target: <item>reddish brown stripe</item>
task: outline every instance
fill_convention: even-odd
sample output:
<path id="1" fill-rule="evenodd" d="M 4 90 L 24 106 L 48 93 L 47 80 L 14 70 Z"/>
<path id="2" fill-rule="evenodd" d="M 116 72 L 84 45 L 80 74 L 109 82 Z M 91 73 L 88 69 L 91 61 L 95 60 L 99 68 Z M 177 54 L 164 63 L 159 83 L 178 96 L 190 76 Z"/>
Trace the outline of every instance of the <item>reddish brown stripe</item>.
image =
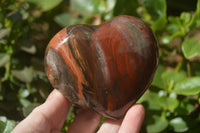
<path id="1" fill-rule="evenodd" d="M 152 32 L 149 27 L 140 20 L 129 16 L 120 16 L 106 22 L 99 26 L 77 25 L 68 27 L 62 30 L 50 41 L 46 54 L 48 57 L 45 62 L 46 71 L 50 80 L 54 80 L 51 83 L 59 88 L 65 96 L 76 104 L 89 106 L 106 117 L 117 118 L 122 117 L 130 106 L 136 102 L 138 98 L 142 95 L 151 82 L 158 63 L 158 48 Z M 51 48 L 55 50 L 55 53 L 48 49 Z M 47 53 L 51 51 L 52 55 Z M 53 58 L 53 61 L 49 60 Z M 66 74 L 66 77 L 62 77 Z M 78 101 L 76 97 L 79 97 Z"/>

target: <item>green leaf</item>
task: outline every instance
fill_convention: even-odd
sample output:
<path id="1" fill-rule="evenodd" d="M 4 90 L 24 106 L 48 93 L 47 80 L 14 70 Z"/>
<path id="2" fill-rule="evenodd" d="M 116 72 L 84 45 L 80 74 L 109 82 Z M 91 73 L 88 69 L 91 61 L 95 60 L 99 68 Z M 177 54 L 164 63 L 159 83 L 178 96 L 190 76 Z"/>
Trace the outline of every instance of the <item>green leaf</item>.
<path id="1" fill-rule="evenodd" d="M 23 107 L 23 116 L 26 117 L 32 112 L 32 110 L 40 105 L 39 103 L 30 103 L 32 104 L 27 105 L 29 106 Z"/>
<path id="2" fill-rule="evenodd" d="M 155 103 L 149 102 L 148 103 L 148 109 L 151 110 L 161 112 L 159 111 L 163 110 L 162 107 L 159 106 L 154 104 Z"/>
<path id="3" fill-rule="evenodd" d="M 190 78 L 189 78 L 180 82 L 176 84 L 174 90 L 177 94 L 184 95 L 194 95 L 199 93 L 200 91 L 200 77 L 192 77 Z"/>
<path id="4" fill-rule="evenodd" d="M 191 39 L 193 38 L 185 40 L 184 40 L 182 44 L 182 49 L 184 56 L 188 59 L 189 59 L 196 56 L 200 54 L 200 42 L 195 39 Z"/>
<path id="5" fill-rule="evenodd" d="M 163 44 L 169 45 L 171 41 L 171 36 L 170 35 L 166 35 L 161 38 L 163 40 L 161 40 Z"/>
<path id="6" fill-rule="evenodd" d="M 34 45 L 23 45 L 21 46 L 21 50 L 22 50 L 30 54 L 35 54 L 36 52 L 36 46 Z"/>
<path id="7" fill-rule="evenodd" d="M 161 65 L 159 65 L 154 76 L 153 80 L 151 85 L 153 85 L 159 88 L 165 89 L 163 88 L 165 88 L 164 84 L 161 79 L 162 79 L 161 76 L 164 71 L 165 71 L 165 67 Z"/>
<path id="8" fill-rule="evenodd" d="M 141 102 L 145 101 L 145 96 L 143 95 L 138 99 L 137 103 L 143 103 Z"/>
<path id="9" fill-rule="evenodd" d="M 186 73 L 184 72 L 177 72 L 165 71 L 164 73 L 163 71 L 162 78 L 161 76 L 164 85 L 165 87 L 165 89 L 172 89 L 173 85 L 185 79 L 186 77 Z M 170 91 L 172 90 L 167 90 Z"/>
<path id="10" fill-rule="evenodd" d="M 0 120 L 0 133 L 3 133 L 6 126 L 6 122 L 4 122 Z"/>
<path id="11" fill-rule="evenodd" d="M 164 28 L 166 23 L 166 16 L 165 16 L 161 18 L 156 20 L 157 21 L 153 21 L 155 22 L 151 25 L 151 27 L 153 31 L 160 30 Z"/>
<path id="12" fill-rule="evenodd" d="M 10 59 L 10 55 L 5 53 L 0 53 L 0 67 L 6 66 L 4 65 L 8 63 Z"/>
<path id="13" fill-rule="evenodd" d="M 151 27 L 154 31 L 157 30 L 159 30 L 165 27 L 166 19 L 166 10 L 167 12 L 166 1 L 164 0 L 141 0 L 142 2 L 142 3 L 150 14 L 152 18 L 154 21 L 153 25 Z"/>
<path id="14" fill-rule="evenodd" d="M 170 119 L 169 125 L 173 127 L 175 132 L 184 132 L 188 130 L 188 127 L 186 122 L 180 117 L 177 117 L 175 118 L 171 120 Z"/>
<path id="15" fill-rule="evenodd" d="M 114 9 L 114 8 L 116 4 L 116 1 L 118 0 L 106 0 L 106 12 L 108 12 Z"/>
<path id="16" fill-rule="evenodd" d="M 157 19 L 161 18 L 165 15 L 166 11 L 166 1 L 164 0 L 155 0 L 157 1 L 153 0 L 141 0 L 143 5 L 145 6 L 148 11 L 151 15 L 154 20 Z"/>
<path id="17" fill-rule="evenodd" d="M 64 27 L 76 24 L 80 24 L 81 23 L 81 19 L 77 17 L 74 17 L 71 13 L 65 12 L 67 13 L 58 14 L 60 15 L 55 16 L 54 21 L 62 27 Z"/>
<path id="18" fill-rule="evenodd" d="M 162 75 L 162 79 L 166 82 L 169 80 L 172 80 L 176 83 L 181 81 L 185 79 L 186 77 L 186 73 L 182 71 L 178 72 L 169 71 L 165 71 Z"/>
<path id="19" fill-rule="evenodd" d="M 106 12 L 103 17 L 104 20 L 106 21 L 114 17 L 114 11 L 113 10 L 109 12 Z"/>
<path id="20" fill-rule="evenodd" d="M 117 2 L 117 0 L 106 0 L 106 6 L 107 4 L 105 12 L 103 15 L 103 19 L 106 21 L 114 17 L 114 9 Z"/>
<path id="21" fill-rule="evenodd" d="M 6 122 L 7 118 L 4 116 L 0 116 L 0 121 Z"/>
<path id="22" fill-rule="evenodd" d="M 185 36 L 186 32 L 187 34 L 188 29 L 188 25 L 184 24 L 187 22 L 184 22 L 188 20 L 187 19 L 183 17 L 188 16 L 183 13 L 182 14 L 182 20 L 181 17 L 177 17 L 171 16 L 168 17 L 169 23 L 167 26 L 167 30 L 169 34 L 170 38 L 170 41 L 177 37 L 181 37 Z M 185 19 L 187 20 L 184 20 Z"/>
<path id="23" fill-rule="evenodd" d="M 198 101 L 200 105 L 200 96 L 199 94 Z"/>
<path id="24" fill-rule="evenodd" d="M 160 106 L 159 99 L 159 98 L 158 94 L 153 92 L 150 92 L 146 94 L 147 98 L 146 98 L 148 102 L 149 102 L 156 105 Z"/>
<path id="25" fill-rule="evenodd" d="M 13 70 L 11 71 L 14 76 L 21 81 L 26 83 L 30 83 L 33 79 L 33 75 L 34 77 L 32 68 L 28 68 L 26 67 L 22 70 Z"/>
<path id="26" fill-rule="evenodd" d="M 197 5 L 195 13 L 192 18 L 192 20 L 191 20 L 189 25 L 190 29 L 191 30 L 196 28 L 199 27 L 200 23 L 200 0 L 198 0 L 197 3 Z"/>
<path id="27" fill-rule="evenodd" d="M 17 123 L 13 120 L 7 120 L 6 125 L 6 126 L 3 133 L 10 133 L 14 128 L 16 124 Z"/>
<path id="28" fill-rule="evenodd" d="M 177 99 L 171 97 L 163 96 L 159 96 L 157 93 L 151 92 L 149 94 L 148 92 L 147 99 L 147 100 L 153 104 L 154 104 L 161 107 L 166 110 L 169 110 L 173 112 L 178 106 L 179 103 Z"/>
<path id="29" fill-rule="evenodd" d="M 23 88 L 20 88 L 19 93 L 18 91 L 19 95 L 20 98 L 25 98 L 29 96 L 29 94 L 30 94 L 28 90 Z"/>
<path id="30" fill-rule="evenodd" d="M 103 0 L 71 0 L 70 3 L 70 8 L 71 10 L 76 12 L 84 16 L 94 15 L 95 14 L 101 14 L 105 11 L 106 7 L 106 2 Z"/>
<path id="31" fill-rule="evenodd" d="M 16 124 L 16 122 L 12 120 L 1 121 L 0 119 L 0 133 L 11 133 L 11 132 L 14 128 L 14 127 Z"/>
<path id="32" fill-rule="evenodd" d="M 160 105 L 165 109 L 170 110 L 172 112 L 178 107 L 179 103 L 179 101 L 177 99 L 169 97 L 164 96 L 160 98 L 159 101 Z"/>
<path id="33" fill-rule="evenodd" d="M 123 0 L 117 0 L 116 3 L 114 10 L 114 16 L 123 15 L 135 15 L 133 16 L 137 15 L 136 10 L 137 9 L 139 5 L 138 0 L 125 0 L 127 1 Z"/>
<path id="34" fill-rule="evenodd" d="M 179 18 L 178 17 L 170 16 L 168 18 L 169 23 L 167 28 L 168 32 L 172 34 L 179 31 L 181 26 L 181 23 Z"/>
<path id="35" fill-rule="evenodd" d="M 184 98 L 186 99 L 181 99 L 179 102 L 179 104 L 178 108 L 176 108 L 175 112 L 179 114 L 180 115 L 185 115 L 190 113 L 195 110 L 195 109 L 194 105 L 191 104 L 188 99 Z"/>
<path id="36" fill-rule="evenodd" d="M 181 21 L 182 19 L 182 24 L 185 25 L 186 25 L 190 22 L 191 18 L 191 14 L 187 12 L 182 12 L 180 16 Z"/>
<path id="37" fill-rule="evenodd" d="M 194 13 L 193 18 L 192 15 L 190 13 L 186 12 L 182 12 L 180 16 L 181 17 L 174 17 L 172 16 L 168 17 L 169 23 L 167 27 L 167 30 L 170 34 L 170 40 L 171 40 L 177 37 L 184 37 L 186 34 L 187 33 L 193 29 L 197 28 L 200 24 L 200 0 L 198 0 L 196 12 Z M 190 18 L 192 17 L 192 19 Z"/>
<path id="38" fill-rule="evenodd" d="M 150 133 L 157 133 L 162 131 L 166 129 L 168 125 L 168 121 L 164 118 L 156 115 L 153 115 L 152 120 L 152 122 L 150 123 L 148 123 L 147 128 L 147 132 Z"/>
<path id="39" fill-rule="evenodd" d="M 52 9 L 59 5 L 62 1 L 63 0 L 26 0 L 29 2 L 34 4 L 38 7 L 43 11 L 47 11 Z"/>
<path id="40" fill-rule="evenodd" d="M 32 103 L 28 100 L 24 98 L 20 98 L 20 100 L 19 100 L 22 106 L 25 107 L 26 107 Z"/>
<path id="41" fill-rule="evenodd" d="M 0 29 L 0 39 L 4 38 L 5 37 L 10 34 L 11 30 L 11 28 L 8 28 L 4 29 Z"/>

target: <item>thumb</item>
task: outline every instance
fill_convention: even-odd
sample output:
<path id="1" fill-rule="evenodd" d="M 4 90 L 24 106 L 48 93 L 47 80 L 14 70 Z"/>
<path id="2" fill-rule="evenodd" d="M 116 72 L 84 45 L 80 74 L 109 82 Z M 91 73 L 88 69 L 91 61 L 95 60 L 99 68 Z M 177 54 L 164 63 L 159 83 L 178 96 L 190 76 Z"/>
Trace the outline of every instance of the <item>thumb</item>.
<path id="1" fill-rule="evenodd" d="M 41 133 L 45 132 L 47 133 L 53 131 L 60 130 L 65 120 L 71 105 L 72 104 L 68 101 L 66 99 L 59 91 L 55 90 L 53 90 L 45 102 L 41 105 L 37 107 L 30 113 L 28 117 L 23 120 L 23 121 L 19 123 L 13 131 L 13 133 L 19 133 L 17 132 L 26 133 L 31 133 L 36 132 Z"/>

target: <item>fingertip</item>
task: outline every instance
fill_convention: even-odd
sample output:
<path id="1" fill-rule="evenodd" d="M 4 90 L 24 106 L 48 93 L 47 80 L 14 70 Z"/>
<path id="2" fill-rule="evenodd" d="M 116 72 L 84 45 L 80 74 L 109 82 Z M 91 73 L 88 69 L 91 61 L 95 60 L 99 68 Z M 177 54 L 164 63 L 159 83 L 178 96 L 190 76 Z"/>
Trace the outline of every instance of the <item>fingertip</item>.
<path id="1" fill-rule="evenodd" d="M 107 118 L 101 126 L 97 133 L 104 133 L 109 131 L 110 133 L 114 133 L 118 132 L 119 129 L 122 122 L 122 119 L 116 120 L 111 119 Z"/>
<path id="2" fill-rule="evenodd" d="M 136 113 L 140 116 L 143 116 L 143 118 L 145 114 L 145 110 L 142 104 L 137 104 L 139 103 L 135 104 L 127 111 L 127 115 L 134 115 L 134 113 Z"/>
<path id="3" fill-rule="evenodd" d="M 102 116 L 94 111 L 89 109 L 85 109 L 87 110 L 82 110 L 82 111 L 78 113 L 73 122 L 70 126 L 68 131 L 66 132 L 69 133 L 90 133 L 95 132 L 98 126 L 101 121 Z"/>
<path id="4" fill-rule="evenodd" d="M 51 121 L 52 125 L 52 126 L 56 127 L 61 128 L 66 118 L 68 113 L 71 106 L 71 104 L 58 90 L 54 89 L 50 94 L 44 103 L 40 106 L 34 109 L 33 112 L 34 113 L 41 114 L 39 115 L 44 114 L 46 118 L 50 121 Z"/>
<path id="5" fill-rule="evenodd" d="M 145 110 L 142 104 L 136 104 L 132 106 L 127 112 L 125 116 L 119 131 L 119 133 L 123 133 L 125 132 L 129 133 L 127 132 L 137 133 L 139 132 L 144 119 L 145 114 Z"/>
<path id="6" fill-rule="evenodd" d="M 59 90 L 55 89 L 50 93 L 50 94 L 46 100 L 44 104 L 44 106 L 53 106 L 59 110 L 61 110 L 68 109 L 65 111 L 69 112 L 68 111 L 71 106 L 71 101 L 70 103 L 67 99 Z"/>
<path id="7" fill-rule="evenodd" d="M 69 102 L 64 96 L 61 92 L 56 89 L 54 89 L 49 95 L 46 100 L 46 102 L 48 102 L 54 99 L 56 99 L 64 101 L 67 103 Z"/>
<path id="8" fill-rule="evenodd" d="M 134 104 L 127 112 L 125 116 L 124 120 L 129 121 L 133 121 L 135 118 L 135 122 L 139 123 L 137 124 L 142 124 L 145 114 L 145 110 L 142 104 Z"/>

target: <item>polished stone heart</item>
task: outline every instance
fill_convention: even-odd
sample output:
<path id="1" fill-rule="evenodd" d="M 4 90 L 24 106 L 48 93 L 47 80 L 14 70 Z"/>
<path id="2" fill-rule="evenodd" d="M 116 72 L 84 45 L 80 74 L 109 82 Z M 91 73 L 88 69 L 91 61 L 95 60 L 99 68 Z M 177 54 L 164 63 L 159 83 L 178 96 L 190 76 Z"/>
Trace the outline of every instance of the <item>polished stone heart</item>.
<path id="1" fill-rule="evenodd" d="M 45 59 L 45 67 L 49 80 L 53 87 L 61 91 L 66 97 L 71 102 L 85 107 L 89 107 L 106 117 L 117 119 L 123 117 L 129 107 L 135 103 L 145 91 L 150 84 L 158 64 L 158 49 L 156 41 L 152 32 L 146 24 L 135 17 L 123 15 L 110 20 L 98 26 L 82 25 L 76 25 L 64 28 L 53 37 L 46 50 Z"/>

